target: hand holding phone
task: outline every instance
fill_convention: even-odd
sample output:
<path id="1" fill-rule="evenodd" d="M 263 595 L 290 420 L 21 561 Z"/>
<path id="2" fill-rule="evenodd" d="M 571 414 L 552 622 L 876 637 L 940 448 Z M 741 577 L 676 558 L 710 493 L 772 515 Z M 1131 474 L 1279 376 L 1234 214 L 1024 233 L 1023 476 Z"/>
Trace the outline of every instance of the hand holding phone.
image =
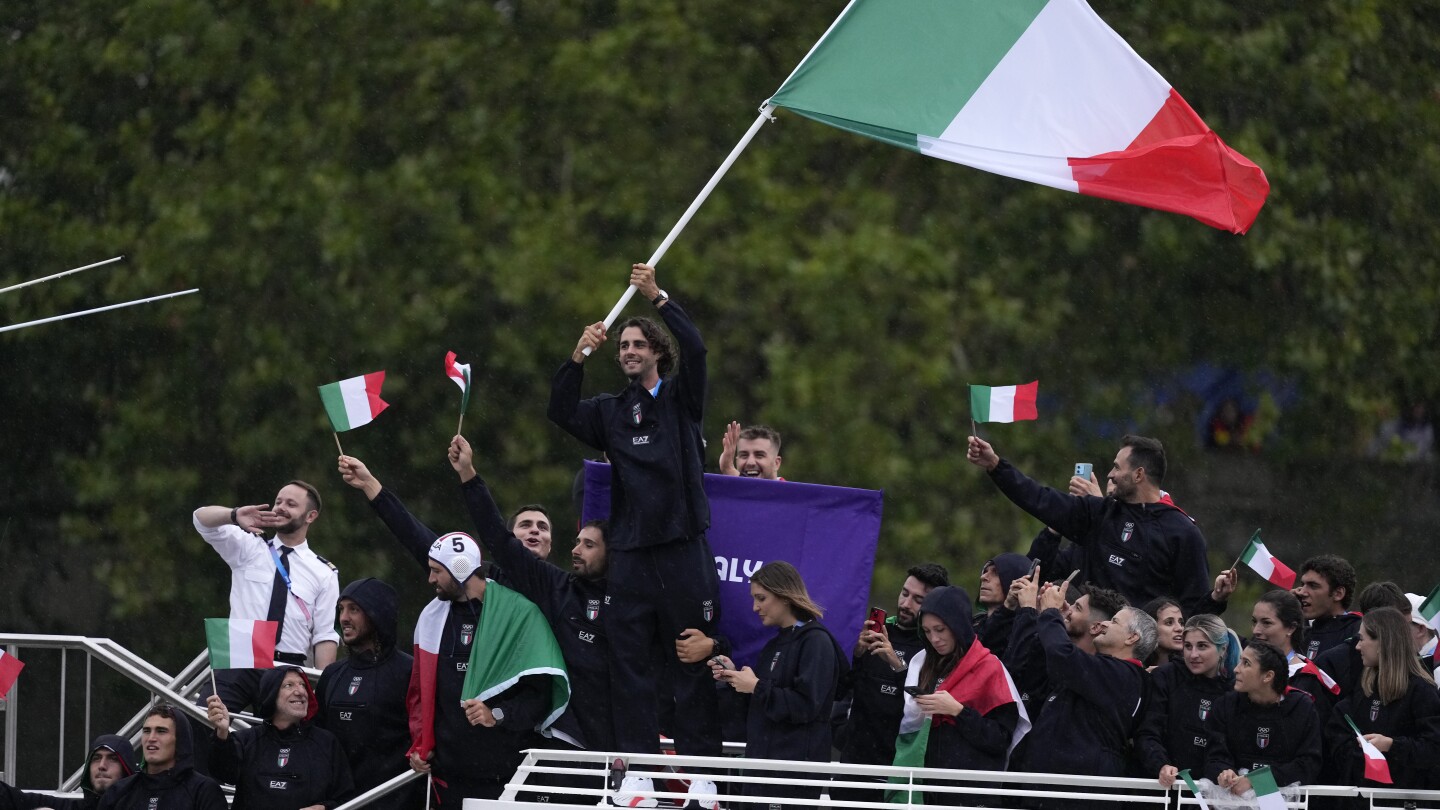
<path id="1" fill-rule="evenodd" d="M 885 610 L 879 607 L 872 607 L 869 612 L 867 619 L 871 623 L 868 629 L 881 633 L 886 633 L 885 623 L 887 618 L 887 614 Z"/>
<path id="2" fill-rule="evenodd" d="M 905 685 L 903 689 L 905 693 L 913 697 L 916 697 L 925 694 L 919 685 Z"/>

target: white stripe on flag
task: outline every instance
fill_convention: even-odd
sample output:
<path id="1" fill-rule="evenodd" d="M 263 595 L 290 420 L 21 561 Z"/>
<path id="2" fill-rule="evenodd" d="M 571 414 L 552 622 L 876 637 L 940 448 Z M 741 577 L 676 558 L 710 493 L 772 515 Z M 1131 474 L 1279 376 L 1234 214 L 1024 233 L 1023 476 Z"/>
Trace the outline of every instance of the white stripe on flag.
<path id="1" fill-rule="evenodd" d="M 362 376 L 339 381 L 339 385 L 346 413 L 349 427 L 353 428 L 365 425 L 373 419 L 370 403 L 365 384 L 366 378 Z"/>

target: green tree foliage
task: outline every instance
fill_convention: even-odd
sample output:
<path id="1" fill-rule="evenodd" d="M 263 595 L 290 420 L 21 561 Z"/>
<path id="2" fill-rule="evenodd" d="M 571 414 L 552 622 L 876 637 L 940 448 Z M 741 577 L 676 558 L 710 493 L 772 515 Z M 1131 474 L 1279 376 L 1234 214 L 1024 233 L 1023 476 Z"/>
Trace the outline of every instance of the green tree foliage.
<path id="1" fill-rule="evenodd" d="M 125 252 L 126 263 L 0 297 L 5 323 L 199 285 L 200 296 L 0 336 L 6 616 L 26 628 L 119 635 L 154 653 L 198 636 L 199 615 L 224 615 L 226 571 L 187 524 L 198 504 L 263 502 L 294 475 L 319 483 L 327 501 L 315 542 L 350 577 L 373 573 L 401 584 L 411 605 L 423 597 L 422 580 L 335 472 L 335 449 L 314 386 L 384 367 L 390 411 L 341 440 L 439 530 L 465 526 L 443 456 L 459 398 L 440 370 L 447 349 L 475 365 L 477 388 L 466 430 L 505 504 L 542 500 L 559 506 L 556 548 L 566 548 L 570 484 L 583 450 L 543 418 L 550 374 L 623 289 L 629 262 L 644 259 L 842 4 L 519 0 L 495 2 L 42 2 L 19 0 L 0 9 L 0 285 Z M 1099 3 L 1096 8 L 1235 147 L 1268 170 L 1273 195 L 1249 236 L 1233 237 L 1190 220 L 1021 184 L 888 148 L 782 113 L 755 141 L 661 264 L 660 282 L 694 312 L 712 350 L 708 431 L 716 449 L 726 420 L 765 421 L 785 432 L 788 478 L 886 489 L 886 523 L 876 581 L 887 594 L 910 562 L 936 558 L 965 573 L 996 552 L 1022 546 L 1036 527 L 963 461 L 968 383 L 1040 380 L 1060 404 L 1034 423 L 981 428 L 1009 456 L 1056 483 L 1080 457 L 1105 470 L 1115 436 L 1089 433 L 1094 418 L 1158 433 L 1189 454 L 1188 414 L 1149 406 L 1155 379 L 1196 362 L 1271 369 L 1303 383 L 1303 404 L 1282 415 L 1277 450 L 1301 458 L 1351 451 L 1398 392 L 1433 399 L 1437 290 L 1437 4 L 1333 0 L 1256 7 L 1204 0 L 1182 4 Z M 589 366 L 592 391 L 620 387 L 607 357 Z"/>

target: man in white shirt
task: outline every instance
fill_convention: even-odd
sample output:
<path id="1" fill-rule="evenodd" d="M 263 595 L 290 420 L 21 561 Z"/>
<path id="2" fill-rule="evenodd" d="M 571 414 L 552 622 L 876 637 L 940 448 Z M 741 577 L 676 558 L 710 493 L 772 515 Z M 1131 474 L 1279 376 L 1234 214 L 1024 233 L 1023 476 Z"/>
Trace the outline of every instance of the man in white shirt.
<path id="1" fill-rule="evenodd" d="M 336 609 L 339 597 L 338 572 L 335 566 L 312 551 L 307 542 L 308 527 L 320 516 L 320 496 L 313 486 L 296 479 L 280 489 L 273 504 L 235 507 L 206 506 L 194 511 L 193 526 L 231 568 L 230 618 L 244 620 L 280 621 L 276 647 L 276 661 L 304 666 L 309 656 L 311 666 L 322 669 L 335 660 L 339 638 L 335 629 Z M 261 670 L 235 669 L 216 672 L 217 691 L 231 713 L 241 711 L 258 702 Z M 274 538 L 264 539 L 263 530 L 274 528 Z"/>

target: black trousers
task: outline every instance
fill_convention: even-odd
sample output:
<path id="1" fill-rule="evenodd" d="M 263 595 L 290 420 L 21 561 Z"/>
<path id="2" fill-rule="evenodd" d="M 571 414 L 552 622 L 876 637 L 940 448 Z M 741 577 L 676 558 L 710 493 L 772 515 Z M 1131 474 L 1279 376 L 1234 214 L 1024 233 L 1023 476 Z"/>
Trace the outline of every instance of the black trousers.
<path id="1" fill-rule="evenodd" d="M 611 651 L 612 682 L 618 687 L 612 696 L 616 746 L 621 751 L 658 754 L 658 701 L 674 699 L 674 720 L 666 731 L 675 741 L 676 752 L 683 755 L 720 756 L 723 748 L 714 682 L 707 663 L 682 664 L 675 655 L 674 641 L 685 628 L 697 628 L 713 638 L 719 619 L 718 578 L 713 555 L 703 535 L 633 550 L 611 550 L 608 555 L 609 604 L 604 608 L 604 621 Z M 654 668 L 656 660 L 665 662 L 666 678 L 657 679 Z M 656 680 L 669 684 L 670 696 L 658 694 Z"/>

